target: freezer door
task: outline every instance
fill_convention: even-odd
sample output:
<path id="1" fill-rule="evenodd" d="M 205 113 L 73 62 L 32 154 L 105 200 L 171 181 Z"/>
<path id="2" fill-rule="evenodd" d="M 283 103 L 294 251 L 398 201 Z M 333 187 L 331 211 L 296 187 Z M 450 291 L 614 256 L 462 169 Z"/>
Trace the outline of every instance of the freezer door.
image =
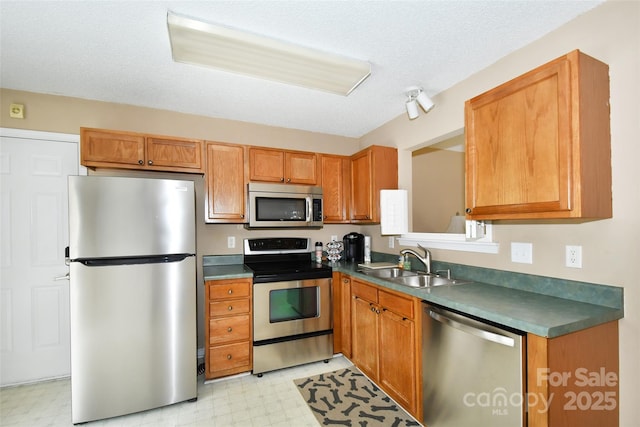
<path id="1" fill-rule="evenodd" d="M 197 397 L 196 287 L 195 255 L 181 261 L 153 264 L 89 267 L 73 261 L 70 268 L 71 352 L 72 420 L 77 423 L 112 417 L 150 409 Z"/>
<path id="2" fill-rule="evenodd" d="M 176 180 L 95 176 L 71 176 L 69 180 L 69 212 L 70 258 L 75 259 L 114 257 L 128 257 L 183 253 L 195 253 L 195 199 L 193 182 Z"/>

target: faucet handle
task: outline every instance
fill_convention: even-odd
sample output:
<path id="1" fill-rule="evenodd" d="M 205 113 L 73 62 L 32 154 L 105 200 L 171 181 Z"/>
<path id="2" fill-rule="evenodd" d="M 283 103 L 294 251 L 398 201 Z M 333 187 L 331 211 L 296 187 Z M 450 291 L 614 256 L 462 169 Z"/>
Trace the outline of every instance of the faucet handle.
<path id="1" fill-rule="evenodd" d="M 426 248 L 422 246 L 422 245 L 418 243 L 417 246 L 424 251 L 425 257 L 431 252 Z"/>

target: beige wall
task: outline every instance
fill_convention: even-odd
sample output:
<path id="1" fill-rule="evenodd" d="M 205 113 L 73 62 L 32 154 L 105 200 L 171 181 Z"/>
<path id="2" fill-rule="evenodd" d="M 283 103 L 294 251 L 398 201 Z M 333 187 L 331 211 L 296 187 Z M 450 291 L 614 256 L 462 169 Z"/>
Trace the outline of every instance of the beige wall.
<path id="1" fill-rule="evenodd" d="M 613 187 L 613 219 L 583 223 L 519 222 L 494 221 L 494 237 L 500 244 L 499 254 L 493 255 L 434 250 L 434 259 L 485 267 L 625 287 L 625 318 L 620 321 L 620 360 L 621 364 L 620 395 L 621 426 L 637 425 L 640 418 L 640 244 L 640 196 L 638 172 L 640 152 L 640 2 L 613 0 L 602 5 L 451 88 L 434 97 L 436 107 L 428 114 L 410 122 L 403 114 L 362 138 L 361 145 L 379 144 L 394 145 L 399 148 L 399 186 L 411 190 L 411 159 L 407 152 L 464 127 L 464 101 L 546 62 L 577 48 L 610 66 L 611 109 L 611 135 Z M 515 264 L 510 261 L 510 242 L 533 242 L 533 265 Z M 564 266 L 564 248 L 567 244 L 583 246 L 583 269 L 572 269 Z M 372 246 L 376 250 L 386 247 L 387 238 L 379 236 L 379 228 L 365 227 L 366 232 L 374 235 Z"/>
<path id="2" fill-rule="evenodd" d="M 446 233 L 453 215 L 464 215 L 465 169 L 465 157 L 463 152 L 429 146 L 412 152 L 412 187 L 413 191 L 412 204 L 412 228 L 414 232 L 437 233 Z M 464 134 L 447 141 L 459 142 L 464 147 Z M 464 229 L 455 232 L 464 233 Z"/>
<path id="3" fill-rule="evenodd" d="M 435 250 L 434 259 L 439 260 L 526 273 L 625 287 L 625 317 L 620 323 L 621 398 L 621 427 L 636 425 L 640 415 L 640 309 L 640 192 L 638 188 L 637 161 L 640 157 L 640 101 L 640 2 L 612 0 L 434 97 L 436 108 L 411 122 L 403 114 L 358 140 L 354 139 L 209 118 L 123 105 L 5 90 L 0 91 L 0 126 L 54 132 L 77 133 L 80 126 L 111 128 L 221 141 L 344 154 L 350 154 L 371 144 L 390 145 L 399 147 L 399 187 L 411 190 L 411 150 L 442 140 L 459 132 L 463 125 L 464 101 L 497 85 L 576 48 L 609 64 L 611 81 L 611 115 L 614 215 L 612 219 L 585 223 L 521 222 L 495 221 L 494 237 L 501 245 L 497 255 Z M 198 254 L 241 253 L 241 249 L 226 249 L 226 236 L 235 235 L 238 241 L 247 236 L 270 235 L 275 232 L 249 232 L 236 225 L 206 225 L 198 218 Z M 341 236 L 353 230 L 373 235 L 374 251 L 397 252 L 387 248 L 388 238 L 380 236 L 378 226 L 361 227 L 341 225 L 307 233 L 315 240 L 327 241 L 331 235 Z M 534 243 L 533 265 L 510 263 L 509 246 L 512 241 Z M 583 245 L 583 269 L 564 268 L 564 248 L 566 244 Z M 23 103 L 26 107 L 26 120 L 8 118 L 8 103 Z M 203 206 L 202 189 L 199 193 L 199 204 Z M 292 235 L 298 232 L 274 233 Z"/>
<path id="4" fill-rule="evenodd" d="M 0 89 L 0 127 L 78 134 L 80 127 L 104 128 L 201 139 L 250 145 L 269 146 L 292 149 L 350 155 L 358 150 L 358 139 L 261 125 L 251 123 L 184 114 L 163 110 L 111 103 L 4 89 Z M 14 119 L 9 117 L 9 107 L 11 103 L 25 104 L 25 119 Z"/>

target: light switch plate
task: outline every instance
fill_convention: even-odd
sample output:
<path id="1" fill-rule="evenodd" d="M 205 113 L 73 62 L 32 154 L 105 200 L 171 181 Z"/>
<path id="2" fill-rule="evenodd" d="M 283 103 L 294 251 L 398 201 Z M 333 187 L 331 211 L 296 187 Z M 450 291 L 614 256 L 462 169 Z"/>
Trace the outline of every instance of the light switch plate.
<path id="1" fill-rule="evenodd" d="M 228 248 L 235 248 L 235 236 L 228 236 Z"/>
<path id="2" fill-rule="evenodd" d="M 517 263 L 521 263 L 532 264 L 532 255 L 533 247 L 532 243 L 511 242 L 511 261 Z"/>

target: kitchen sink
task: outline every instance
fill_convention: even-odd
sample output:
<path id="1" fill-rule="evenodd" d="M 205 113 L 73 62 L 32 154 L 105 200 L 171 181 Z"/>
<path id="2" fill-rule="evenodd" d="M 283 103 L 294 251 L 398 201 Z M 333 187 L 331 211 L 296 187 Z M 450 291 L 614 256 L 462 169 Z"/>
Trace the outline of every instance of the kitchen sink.
<path id="1" fill-rule="evenodd" d="M 409 277 L 417 277 L 418 273 L 411 271 L 402 269 L 397 267 L 392 268 L 378 269 L 363 269 L 358 271 L 367 275 L 379 278 L 389 279 Z"/>
<path id="2" fill-rule="evenodd" d="M 432 287 L 450 285 L 456 285 L 468 283 L 472 283 L 469 281 L 465 281 L 456 279 L 452 279 L 426 274 L 416 275 L 418 274 L 412 276 L 398 277 L 390 279 L 395 283 L 406 286 L 418 288 L 423 287 Z"/>

